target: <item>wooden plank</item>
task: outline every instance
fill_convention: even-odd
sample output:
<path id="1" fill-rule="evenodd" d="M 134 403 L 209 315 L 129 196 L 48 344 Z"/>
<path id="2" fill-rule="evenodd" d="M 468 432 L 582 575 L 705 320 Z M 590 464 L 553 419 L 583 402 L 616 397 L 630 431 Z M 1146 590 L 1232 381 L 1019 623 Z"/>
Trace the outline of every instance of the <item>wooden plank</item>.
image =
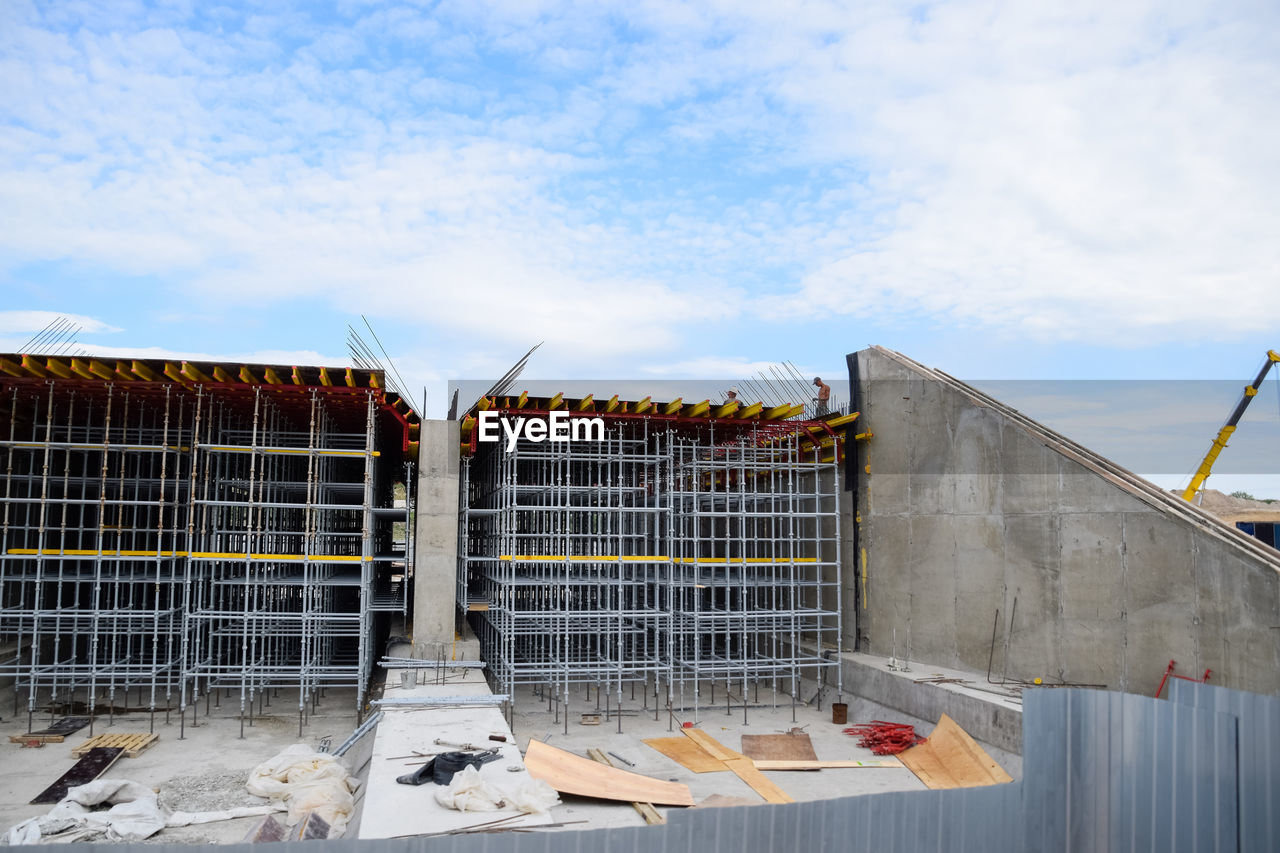
<path id="1" fill-rule="evenodd" d="M 89 724 L 90 718 L 86 716 L 73 716 L 60 719 L 52 725 L 44 729 L 20 735 L 10 735 L 9 740 L 14 743 L 23 743 L 33 741 L 45 743 L 62 743 L 67 735 L 70 735 Z"/>
<path id="2" fill-rule="evenodd" d="M 659 814 L 651 803 L 633 801 L 631 804 L 642 817 L 646 824 L 652 825 L 665 824 L 665 819 Z M 613 765 L 604 752 L 597 748 L 590 748 L 588 752 L 589 757 L 601 764 L 612 767 Z"/>
<path id="3" fill-rule="evenodd" d="M 817 757 L 814 751 L 810 737 L 806 732 L 797 734 L 765 734 L 761 735 L 745 734 L 741 736 L 742 752 L 745 756 L 754 760 L 785 760 L 816 761 Z"/>
<path id="4" fill-rule="evenodd" d="M 930 789 L 945 789 L 982 786 L 1012 782 L 1012 778 L 960 727 L 948 716 L 944 714 L 927 741 L 902 752 L 897 757 Z"/>
<path id="5" fill-rule="evenodd" d="M 753 759 L 756 769 L 763 771 L 802 771 L 839 768 L 904 768 L 903 763 L 895 758 L 872 760 L 816 760 L 810 761 Z"/>
<path id="6" fill-rule="evenodd" d="M 768 802 L 773 803 L 789 803 L 795 801 L 756 768 L 752 760 L 733 751 L 702 731 L 695 728 L 681 729 L 684 734 L 696 743 L 710 755 L 722 761 L 729 770 L 734 773 Z"/>
<path id="7" fill-rule="evenodd" d="M 682 784 L 663 781 L 616 768 L 606 767 L 596 762 L 550 746 L 536 740 L 531 740 L 525 754 L 525 765 L 530 775 L 546 782 L 558 792 L 602 799 L 682 806 L 693 806 L 693 799 L 688 787 Z"/>
<path id="8" fill-rule="evenodd" d="M 124 752 L 119 748 L 95 748 L 83 757 L 56 781 L 30 801 L 30 804 L 44 804 L 61 802 L 70 788 L 85 784 L 95 779 L 107 770 Z"/>
<path id="9" fill-rule="evenodd" d="M 681 730 L 684 735 L 696 743 L 706 752 L 713 757 L 722 761 L 726 761 L 746 757 L 739 753 L 735 752 L 722 744 L 701 730 L 694 728 L 686 728 Z"/>
<path id="10" fill-rule="evenodd" d="M 678 764 L 695 773 L 720 772 L 729 770 L 722 761 L 712 757 L 695 742 L 686 737 L 644 739 L 643 742 Z"/>
<path id="11" fill-rule="evenodd" d="M 743 757 L 725 762 L 726 766 L 768 802 L 773 803 L 791 803 L 795 801 L 760 771 L 755 766 L 751 759 Z"/>
<path id="12" fill-rule="evenodd" d="M 71 750 L 71 754 L 75 757 L 81 757 L 92 749 L 102 747 L 119 747 L 125 751 L 125 757 L 132 758 L 136 757 L 158 740 L 159 735 L 152 733 L 109 733 L 96 735 Z"/>

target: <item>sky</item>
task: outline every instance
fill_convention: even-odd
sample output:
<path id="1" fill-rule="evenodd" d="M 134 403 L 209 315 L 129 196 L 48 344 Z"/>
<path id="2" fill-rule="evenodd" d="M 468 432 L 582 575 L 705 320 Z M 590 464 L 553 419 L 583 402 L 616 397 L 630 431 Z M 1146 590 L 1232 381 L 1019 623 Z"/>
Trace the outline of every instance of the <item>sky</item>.
<path id="1" fill-rule="evenodd" d="M 57 315 L 74 318 L 80 348 L 95 353 L 346 365 L 346 328 L 366 317 L 428 416 L 444 414 L 449 379 L 497 377 L 538 341 L 526 377 L 734 379 L 786 360 L 802 372 L 844 376 L 844 353 L 879 343 L 966 380 L 1227 380 L 1242 386 L 1280 336 L 1280 6 L 1272 2 L 750 2 L 555 2 L 548 0 L 376 3 L 2 2 L 0 29 L 0 349 L 14 351 Z M 1208 439 L 1231 405 L 1185 414 Z"/>

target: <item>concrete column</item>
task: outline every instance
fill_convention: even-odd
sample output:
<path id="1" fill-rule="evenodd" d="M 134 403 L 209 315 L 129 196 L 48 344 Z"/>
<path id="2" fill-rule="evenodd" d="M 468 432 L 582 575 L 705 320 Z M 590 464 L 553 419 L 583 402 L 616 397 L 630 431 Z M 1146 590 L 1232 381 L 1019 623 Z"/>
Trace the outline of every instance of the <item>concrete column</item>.
<path id="1" fill-rule="evenodd" d="M 421 424 L 415 533 L 415 554 L 413 639 L 415 655 L 433 658 L 440 644 L 453 644 L 455 626 L 459 496 L 459 462 L 460 426 L 457 421 L 425 420 Z"/>

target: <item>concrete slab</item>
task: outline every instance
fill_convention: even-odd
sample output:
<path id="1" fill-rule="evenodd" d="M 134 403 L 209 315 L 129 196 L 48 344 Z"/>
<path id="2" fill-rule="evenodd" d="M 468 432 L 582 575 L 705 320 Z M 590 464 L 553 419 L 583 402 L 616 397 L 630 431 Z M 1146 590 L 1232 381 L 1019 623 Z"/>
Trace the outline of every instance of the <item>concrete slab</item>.
<path id="1" fill-rule="evenodd" d="M 520 812 L 513 808 L 491 811 L 461 812 L 441 806 L 434 797 L 439 786 L 429 783 L 420 786 L 402 785 L 395 780 L 421 767 L 422 758 L 408 757 L 420 753 L 430 755 L 459 749 L 458 743 L 498 749 L 501 757 L 480 767 L 481 777 L 496 790 L 511 791 L 528 779 L 521 755 L 500 707 L 413 707 L 383 706 L 384 716 L 376 728 L 367 777 L 359 833 L 361 839 L 413 837 L 443 834 L 503 818 L 516 818 L 502 824 L 508 827 L 543 825 L 553 821 L 548 813 L 519 816 Z M 486 697 L 492 695 L 481 669 L 453 669 L 387 670 L 386 700 L 437 699 L 441 697 Z M 401 686 L 401 672 L 416 672 L 420 684 Z M 506 741 L 490 741 L 491 734 L 501 737 Z M 517 772 L 508 771 L 508 767 L 522 768 Z"/>

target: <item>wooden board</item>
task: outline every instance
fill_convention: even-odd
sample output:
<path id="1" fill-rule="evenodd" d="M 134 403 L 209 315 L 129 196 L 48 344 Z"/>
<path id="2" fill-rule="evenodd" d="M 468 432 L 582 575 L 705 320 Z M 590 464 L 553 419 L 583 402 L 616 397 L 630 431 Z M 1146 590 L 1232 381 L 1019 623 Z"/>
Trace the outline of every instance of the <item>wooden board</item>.
<path id="1" fill-rule="evenodd" d="M 13 743 L 24 743 L 34 741 L 45 743 L 60 743 L 64 741 L 65 737 L 88 725 L 91 719 L 85 715 L 78 717 L 64 717 L 45 729 L 20 735 L 10 735 L 9 740 Z"/>
<path id="2" fill-rule="evenodd" d="M 524 757 L 526 767 L 530 775 L 546 782 L 561 793 L 626 802 L 638 802 L 667 805 L 692 806 L 694 802 L 688 786 L 678 783 L 666 782 L 616 768 L 606 766 L 535 740 L 531 740 Z"/>
<path id="3" fill-rule="evenodd" d="M 729 749 L 704 732 L 695 728 L 681 729 L 683 733 L 713 757 L 723 762 L 727 768 L 770 803 L 789 803 L 795 801 L 756 768 L 752 760 Z"/>
<path id="4" fill-rule="evenodd" d="M 644 743 L 694 773 L 723 772 L 729 770 L 722 761 L 712 757 L 696 743 L 688 738 L 682 737 L 644 739 Z"/>
<path id="5" fill-rule="evenodd" d="M 763 771 L 805 771 L 840 768 L 904 768 L 902 762 L 895 758 L 864 760 L 778 760 L 752 759 L 757 769 Z"/>
<path id="6" fill-rule="evenodd" d="M 904 751 L 897 757 L 930 789 L 945 789 L 982 786 L 1012 782 L 1012 778 L 960 727 L 951 718 L 944 714 L 926 742 Z"/>
<path id="7" fill-rule="evenodd" d="M 158 734 L 150 733 L 108 733 L 96 735 L 71 750 L 73 757 L 81 757 L 92 749 L 104 747 L 117 747 L 123 749 L 125 757 L 134 758 L 158 740 Z"/>
<path id="8" fill-rule="evenodd" d="M 83 757 L 56 781 L 30 801 L 30 804 L 47 804 L 61 802 L 69 789 L 94 780 L 109 768 L 124 752 L 119 748 L 95 748 Z"/>
<path id="9" fill-rule="evenodd" d="M 798 734 L 767 734 L 761 735 L 745 734 L 741 735 L 742 753 L 751 759 L 776 760 L 799 760 L 816 761 L 817 757 L 814 751 L 810 737 L 806 732 Z"/>
<path id="10" fill-rule="evenodd" d="M 657 825 L 666 823 L 665 819 L 659 814 L 651 803 L 639 802 L 630 803 L 642 817 L 647 825 Z M 589 758 L 597 762 L 612 767 L 612 763 L 603 751 L 596 748 L 588 749 Z"/>

